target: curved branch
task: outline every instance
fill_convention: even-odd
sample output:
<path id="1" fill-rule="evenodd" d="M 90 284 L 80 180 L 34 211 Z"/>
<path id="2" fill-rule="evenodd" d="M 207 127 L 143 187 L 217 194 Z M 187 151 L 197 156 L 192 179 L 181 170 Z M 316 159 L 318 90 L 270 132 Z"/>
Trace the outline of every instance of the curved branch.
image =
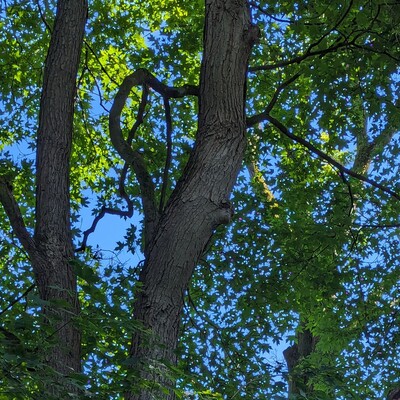
<path id="1" fill-rule="evenodd" d="M 94 232 L 96 228 L 99 221 L 107 214 L 120 216 L 122 218 L 128 218 L 132 217 L 133 213 L 133 203 L 129 196 L 125 190 L 125 181 L 128 169 L 128 165 L 126 162 L 121 172 L 119 183 L 119 193 L 120 197 L 126 201 L 128 209 L 124 211 L 122 210 L 108 208 L 104 206 L 101 209 L 98 215 L 94 219 L 90 228 L 84 231 L 81 246 L 74 251 L 77 252 L 81 252 L 85 250 L 87 246 L 87 241 L 90 234 Z"/>
<path id="2" fill-rule="evenodd" d="M 142 92 L 142 94 L 137 115 L 136 120 L 129 133 L 127 141 L 129 145 L 131 145 L 133 140 L 135 137 L 137 130 L 144 120 L 144 114 L 148 99 L 149 90 L 147 85 L 143 85 Z"/>
<path id="3" fill-rule="evenodd" d="M 114 147 L 127 164 L 131 165 L 139 182 L 145 219 L 144 227 L 145 235 L 145 253 L 153 237 L 153 234 L 159 218 L 159 214 L 155 199 L 155 190 L 154 185 L 143 158 L 139 151 L 132 150 L 131 143 L 137 127 L 141 123 L 135 123 L 127 140 L 124 138 L 120 123 L 122 110 L 129 96 L 131 90 L 134 86 L 141 85 L 150 87 L 167 99 L 172 98 L 180 98 L 189 95 L 198 95 L 198 87 L 190 85 L 185 85 L 181 87 L 171 87 L 162 83 L 153 75 L 145 69 L 139 69 L 124 79 L 115 98 L 110 111 L 109 120 L 109 127 L 111 140 Z M 143 115 L 146 99 L 143 93 L 138 117 L 138 121 Z"/>
<path id="4" fill-rule="evenodd" d="M 98 215 L 94 219 L 90 228 L 85 231 L 84 232 L 81 246 L 74 251 L 77 252 L 81 252 L 85 250 L 87 246 L 87 241 L 90 234 L 94 232 L 96 228 L 98 223 L 106 214 L 117 215 L 121 217 L 125 217 L 130 218 L 133 214 L 133 207 L 132 203 L 128 203 L 128 210 L 124 211 L 121 210 L 108 208 L 104 206 L 101 209 Z"/>

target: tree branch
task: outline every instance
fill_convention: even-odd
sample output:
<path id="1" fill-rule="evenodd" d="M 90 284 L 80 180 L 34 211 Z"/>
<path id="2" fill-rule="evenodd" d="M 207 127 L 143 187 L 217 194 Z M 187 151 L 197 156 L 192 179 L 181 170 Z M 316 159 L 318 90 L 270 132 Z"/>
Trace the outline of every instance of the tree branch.
<path id="1" fill-rule="evenodd" d="M 399 200 L 400 200 L 400 195 L 387 187 L 376 182 L 366 177 L 347 168 L 331 157 L 316 147 L 306 140 L 290 132 L 286 126 L 272 116 L 269 115 L 264 118 L 268 121 L 273 125 L 283 134 L 294 141 L 302 145 L 308 149 L 320 158 L 326 161 L 331 165 L 337 168 L 340 172 L 348 175 L 354 178 L 364 182 Z"/>
<path id="2" fill-rule="evenodd" d="M 316 23 L 310 22 L 303 22 L 300 20 L 290 19 L 286 19 L 277 17 L 263 9 L 260 5 L 253 1 L 249 1 L 249 5 L 253 7 L 263 14 L 275 21 L 290 24 L 297 24 L 301 23 L 302 25 L 309 26 L 321 26 L 325 24 L 322 22 L 314 22 Z"/>
<path id="3" fill-rule="evenodd" d="M 2 316 L 4 314 L 17 303 L 23 298 L 27 296 L 36 286 L 36 284 L 31 284 L 21 295 L 14 299 L 9 301 L 9 303 L 7 307 L 0 311 L 0 316 Z"/>
<path id="4" fill-rule="evenodd" d="M 116 209 L 108 208 L 104 206 L 101 209 L 98 215 L 94 219 L 90 228 L 84 231 L 81 246 L 74 251 L 77 252 L 81 252 L 85 250 L 87 246 L 87 241 L 90 234 L 94 232 L 96 228 L 98 223 L 106 214 L 117 215 L 121 217 L 125 217 L 130 218 L 133 214 L 133 206 L 131 201 L 128 205 L 128 210 L 124 211 Z"/>
<path id="5" fill-rule="evenodd" d="M 387 128 L 382 130 L 378 136 L 372 141 L 369 140 L 368 135 L 368 118 L 365 118 L 364 125 L 363 129 L 358 131 L 355 135 L 357 143 L 357 149 L 355 159 L 353 166 L 353 170 L 362 174 L 366 174 L 368 170 L 373 157 L 384 150 L 385 146 L 390 142 L 396 132 L 396 130 L 392 128 Z"/>
<path id="6" fill-rule="evenodd" d="M 266 108 L 262 113 L 255 115 L 246 119 L 246 123 L 247 127 L 255 125 L 267 119 L 269 115 L 276 103 L 278 99 L 281 92 L 293 82 L 299 78 L 301 74 L 297 72 L 296 74 L 278 86 L 273 95 L 272 98 Z"/>
<path id="7" fill-rule="evenodd" d="M 156 205 L 154 184 L 142 156 L 139 152 L 132 149 L 131 143 L 137 128 L 140 124 L 147 100 L 147 94 L 143 93 L 137 120 L 132 128 L 127 141 L 124 137 L 120 126 L 121 113 L 132 88 L 138 85 L 142 85 L 150 87 L 161 95 L 166 99 L 173 98 L 180 98 L 189 95 L 198 95 L 198 87 L 190 85 L 186 85 L 177 88 L 168 86 L 162 83 L 148 71 L 144 69 L 139 69 L 124 79 L 116 96 L 110 111 L 109 120 L 109 127 L 112 144 L 128 165 L 132 165 L 140 186 L 143 207 L 145 218 L 145 254 L 148 246 L 152 239 L 154 231 L 159 219 L 159 213 Z"/>
<path id="8" fill-rule="evenodd" d="M 149 90 L 147 85 L 143 85 L 142 90 L 141 102 L 140 102 L 136 120 L 129 133 L 127 141 L 130 146 L 136 134 L 137 130 L 144 120 L 144 114 L 148 99 Z"/>
<path id="9" fill-rule="evenodd" d="M 172 126 L 171 111 L 169 102 L 168 98 L 164 98 L 164 102 L 166 125 L 166 135 L 167 153 L 164 170 L 160 201 L 159 208 L 159 213 L 161 214 L 164 208 L 165 199 L 166 195 L 166 191 L 168 187 L 168 176 L 172 158 Z"/>
<path id="10" fill-rule="evenodd" d="M 249 70 L 251 72 L 264 71 L 277 69 L 286 66 L 294 64 L 298 64 L 304 60 L 311 57 L 319 56 L 323 56 L 327 54 L 331 53 L 341 48 L 353 45 L 353 42 L 348 42 L 350 41 L 345 40 L 327 48 L 313 51 L 311 49 L 315 46 L 312 44 L 304 54 L 303 54 L 288 60 L 281 61 L 276 63 L 267 65 L 250 67 Z"/>
<path id="11" fill-rule="evenodd" d="M 21 243 L 28 255 L 32 258 L 36 252 L 36 247 L 33 239 L 27 230 L 19 207 L 17 201 L 12 193 L 11 184 L 6 178 L 0 175 L 0 202 L 3 206 L 6 213 L 9 219 L 13 231 L 18 239 Z"/>

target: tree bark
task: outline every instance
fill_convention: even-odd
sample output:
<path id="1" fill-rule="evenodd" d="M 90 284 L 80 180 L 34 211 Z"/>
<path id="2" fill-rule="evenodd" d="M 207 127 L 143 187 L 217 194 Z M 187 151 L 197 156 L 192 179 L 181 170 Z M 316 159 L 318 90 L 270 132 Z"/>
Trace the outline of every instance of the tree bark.
<path id="1" fill-rule="evenodd" d="M 62 308 L 49 305 L 44 308 L 44 314 L 57 339 L 57 345 L 52 348 L 47 356 L 47 362 L 57 373 L 66 376 L 73 372 L 80 372 L 80 334 L 71 317 L 79 314 L 79 306 L 77 296 L 76 278 L 71 263 L 74 255 L 70 224 L 70 184 L 69 179 L 73 126 L 74 104 L 76 92 L 76 80 L 79 64 L 87 12 L 87 2 L 83 0 L 58 0 L 55 21 L 45 65 L 41 99 L 38 131 L 36 168 L 37 172 L 36 193 L 36 223 L 34 235 L 35 250 L 32 261 L 40 297 L 45 301 L 64 300 L 68 305 Z M 63 393 L 53 385 L 52 394 Z"/>
<path id="2" fill-rule="evenodd" d="M 143 322 L 144 326 L 151 329 L 153 336 L 150 342 L 139 332 L 133 336 L 130 356 L 148 371 L 141 376 L 161 386 L 174 384 L 161 374 L 149 372 L 159 370 L 159 365 L 175 364 L 179 327 L 185 292 L 194 268 L 213 232 L 218 225 L 230 222 L 232 212 L 229 197 L 243 159 L 246 127 L 245 114 L 246 78 L 248 61 L 252 46 L 258 35 L 258 29 L 251 24 L 247 2 L 242 0 L 206 0 L 206 10 L 204 48 L 200 80 L 198 127 L 196 143 L 182 177 L 172 195 L 156 229 L 152 240 L 148 247 L 148 256 L 140 276 L 140 290 L 134 305 L 134 317 Z M 128 393 L 125 399 L 146 400 L 154 398 L 154 394 L 147 390 L 137 394 Z M 172 391 L 168 395 L 157 393 L 156 398 L 174 399 Z"/>
<path id="3" fill-rule="evenodd" d="M 288 399 L 294 398 L 298 395 L 300 395 L 300 388 L 306 393 L 312 393 L 313 389 L 309 385 L 308 379 L 306 375 L 301 375 L 300 373 L 296 373 L 295 369 L 301 362 L 305 358 L 312 354 L 315 350 L 317 339 L 308 329 L 305 328 L 297 332 L 297 343 L 296 343 L 284 350 L 283 354 L 288 367 L 289 378 L 288 381 Z"/>

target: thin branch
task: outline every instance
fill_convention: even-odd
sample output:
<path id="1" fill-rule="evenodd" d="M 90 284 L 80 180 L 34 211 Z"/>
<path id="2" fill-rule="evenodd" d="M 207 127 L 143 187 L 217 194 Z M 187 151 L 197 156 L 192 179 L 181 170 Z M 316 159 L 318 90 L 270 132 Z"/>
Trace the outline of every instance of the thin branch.
<path id="1" fill-rule="evenodd" d="M 128 210 L 131 210 L 132 215 L 133 213 L 133 203 L 128 194 L 126 193 L 125 188 L 125 182 L 128 170 L 129 167 L 127 163 L 125 163 L 121 172 L 120 178 L 119 181 L 119 193 L 120 197 L 124 199 L 126 201 L 128 208 Z"/>
<path id="2" fill-rule="evenodd" d="M 36 0 L 36 4 L 38 8 L 40 16 L 40 17 L 42 21 L 45 25 L 46 29 L 52 34 L 52 29 L 48 22 L 47 21 L 45 14 L 42 9 L 38 0 Z"/>
<path id="3" fill-rule="evenodd" d="M 378 229 L 387 229 L 400 228 L 400 223 L 396 224 L 364 224 L 354 223 L 354 226 L 361 228 Z"/>
<path id="4" fill-rule="evenodd" d="M 354 44 L 352 40 L 352 42 L 345 40 L 327 48 L 313 51 L 309 50 L 314 46 L 310 45 L 309 49 L 303 54 L 288 60 L 283 61 L 272 64 L 267 65 L 250 67 L 249 70 L 251 72 L 264 71 L 277 69 L 286 66 L 294 64 L 299 64 L 304 60 L 311 57 L 319 56 L 321 57 L 327 54 L 332 53 L 341 48 L 350 46 Z"/>
<path id="5" fill-rule="evenodd" d="M 130 146 L 136 134 L 137 130 L 144 120 L 144 114 L 148 99 L 149 90 L 147 85 L 143 85 L 141 100 L 135 122 L 130 131 L 128 135 L 128 137 L 127 141 Z"/>
<path id="6" fill-rule="evenodd" d="M 252 1 L 249 1 L 249 5 L 250 5 L 255 8 L 261 13 L 265 15 L 275 21 L 290 24 L 301 24 L 307 26 L 320 26 L 325 24 L 322 22 L 314 22 L 316 23 L 310 22 L 304 22 L 300 20 L 288 19 L 279 18 L 269 13 L 265 10 L 258 4 Z M 317 17 L 313 17 L 312 19 L 321 17 L 319 16 Z"/>
<path id="7" fill-rule="evenodd" d="M 171 111 L 169 102 L 168 98 L 164 98 L 164 104 L 166 124 L 166 137 L 167 153 L 166 158 L 163 175 L 163 180 L 159 208 L 159 213 L 161 214 L 164 208 L 165 199 L 166 195 L 166 191 L 168 187 L 168 181 L 169 169 L 171 164 L 172 158 L 172 126 Z"/>
<path id="8" fill-rule="evenodd" d="M 131 218 L 133 214 L 133 203 L 129 196 L 125 190 L 125 182 L 127 174 L 128 169 L 128 165 L 126 162 L 121 172 L 119 180 L 119 193 L 120 197 L 126 201 L 127 205 L 127 210 L 124 211 L 115 209 L 108 208 L 103 206 L 99 213 L 94 219 L 90 228 L 84 231 L 81 246 L 74 251 L 81 252 L 85 250 L 87 246 L 87 241 L 90 234 L 94 232 L 96 228 L 99 221 L 107 214 L 120 216 L 122 218 Z"/>
<path id="9" fill-rule="evenodd" d="M 4 314 L 11 308 L 16 304 L 22 299 L 28 295 L 35 287 L 37 285 L 33 284 L 32 284 L 19 296 L 13 300 L 9 302 L 9 304 L 7 307 L 0 311 L 0 316 L 2 316 Z"/>
<path id="10" fill-rule="evenodd" d="M 103 205 L 98 215 L 94 219 L 90 228 L 84 231 L 81 246 L 74 251 L 77 252 L 81 252 L 85 250 L 87 246 L 87 242 L 89 235 L 94 232 L 99 222 L 106 214 L 115 215 L 128 218 L 132 217 L 133 213 L 133 207 L 125 211 L 116 209 L 108 208 Z"/>
<path id="11" fill-rule="evenodd" d="M 190 304 L 196 313 L 197 314 L 205 321 L 211 326 L 219 332 L 223 331 L 223 328 L 219 326 L 215 323 L 209 318 L 201 311 L 199 311 L 190 295 L 189 291 L 188 290 L 187 296 Z"/>
<path id="12" fill-rule="evenodd" d="M 112 82 L 116 85 L 118 86 L 118 82 L 117 82 L 111 77 L 106 69 L 101 62 L 99 58 L 87 40 L 84 39 L 84 43 L 85 45 L 90 51 L 93 55 L 100 66 L 100 67 L 102 71 L 110 80 Z"/>
<path id="13" fill-rule="evenodd" d="M 88 51 L 86 48 L 85 54 L 84 61 L 81 73 L 77 80 L 77 91 L 80 89 L 82 82 L 85 76 L 85 72 L 88 71 L 89 73 L 88 60 Z"/>
<path id="14" fill-rule="evenodd" d="M 103 97 L 101 89 L 94 74 L 90 68 L 88 66 L 88 70 L 93 79 L 93 82 L 96 87 L 98 93 L 99 99 L 99 104 L 102 109 L 108 114 L 109 113 L 109 109 L 103 104 Z"/>
<path id="15" fill-rule="evenodd" d="M 290 132 L 286 126 L 272 116 L 268 115 L 265 119 L 273 125 L 283 134 L 294 141 L 302 145 L 308 149 L 320 158 L 326 161 L 331 165 L 337 168 L 340 172 L 348 175 L 354 178 L 366 183 L 399 200 L 400 200 L 400 195 L 387 187 L 376 182 L 366 177 L 347 168 L 331 157 L 316 147 L 306 140 Z"/>
<path id="16" fill-rule="evenodd" d="M 310 45 L 310 46 L 307 51 L 307 52 L 311 52 L 312 49 L 317 46 L 330 34 L 334 31 L 338 29 L 339 25 L 342 23 L 349 13 L 350 12 L 354 2 L 355 1 L 351 0 L 345 12 L 344 13 L 335 24 L 332 28 L 320 37 L 317 41 Z"/>
<path id="17" fill-rule="evenodd" d="M 301 74 L 298 73 L 293 76 L 278 86 L 273 95 L 272 98 L 266 108 L 262 113 L 255 115 L 246 119 L 246 123 L 247 127 L 255 125 L 267 119 L 269 115 L 276 103 L 279 97 L 280 93 L 292 83 L 299 78 Z"/>
<path id="18" fill-rule="evenodd" d="M 342 179 L 343 183 L 347 186 L 350 199 L 351 203 L 351 207 L 349 208 L 348 215 L 350 217 L 352 213 L 356 206 L 354 205 L 356 204 L 351 186 L 346 176 L 343 171 L 339 171 L 339 173 Z"/>

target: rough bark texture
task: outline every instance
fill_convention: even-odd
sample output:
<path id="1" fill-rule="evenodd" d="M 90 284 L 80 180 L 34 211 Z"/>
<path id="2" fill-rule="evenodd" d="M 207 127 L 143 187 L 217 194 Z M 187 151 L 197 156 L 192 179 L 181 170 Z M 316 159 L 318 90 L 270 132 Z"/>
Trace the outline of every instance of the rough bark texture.
<path id="1" fill-rule="evenodd" d="M 390 391 L 387 396 L 387 400 L 400 400 L 400 388 L 395 388 Z"/>
<path id="2" fill-rule="evenodd" d="M 60 0 L 57 4 L 57 12 L 45 65 L 43 86 L 41 99 L 37 145 L 37 164 L 36 223 L 34 237 L 35 251 L 32 260 L 40 296 L 45 300 L 65 300 L 69 306 L 67 311 L 49 306 L 45 308 L 44 312 L 56 335 L 58 343 L 47 355 L 48 363 L 60 374 L 65 376 L 75 371 L 80 371 L 80 335 L 72 320 L 71 313 L 76 316 L 79 312 L 79 307 L 76 290 L 76 279 L 70 263 L 74 256 L 70 225 L 70 189 L 69 176 L 73 126 L 74 100 L 76 92 L 76 82 L 87 12 L 87 2 L 83 0 Z"/>
<path id="3" fill-rule="evenodd" d="M 179 325 L 185 292 L 194 268 L 217 225 L 230 222 L 232 210 L 228 200 L 242 161 L 245 144 L 245 85 L 248 60 L 252 46 L 258 35 L 258 29 L 252 26 L 246 1 L 230 0 L 206 1 L 206 12 L 204 50 L 200 80 L 198 133 L 196 143 L 187 166 L 161 218 L 149 247 L 148 256 L 140 276 L 141 288 L 135 303 L 134 316 L 153 332 L 154 339 L 148 344 L 139 332 L 132 338 L 131 357 L 147 368 L 162 362 L 174 364 L 176 360 L 175 351 L 177 345 Z M 163 395 L 143 391 L 139 394 L 127 394 L 127 399 L 175 398 L 173 394 Z M 151 376 L 150 372 L 145 374 L 146 378 L 165 385 L 168 381 L 157 375 Z"/>

